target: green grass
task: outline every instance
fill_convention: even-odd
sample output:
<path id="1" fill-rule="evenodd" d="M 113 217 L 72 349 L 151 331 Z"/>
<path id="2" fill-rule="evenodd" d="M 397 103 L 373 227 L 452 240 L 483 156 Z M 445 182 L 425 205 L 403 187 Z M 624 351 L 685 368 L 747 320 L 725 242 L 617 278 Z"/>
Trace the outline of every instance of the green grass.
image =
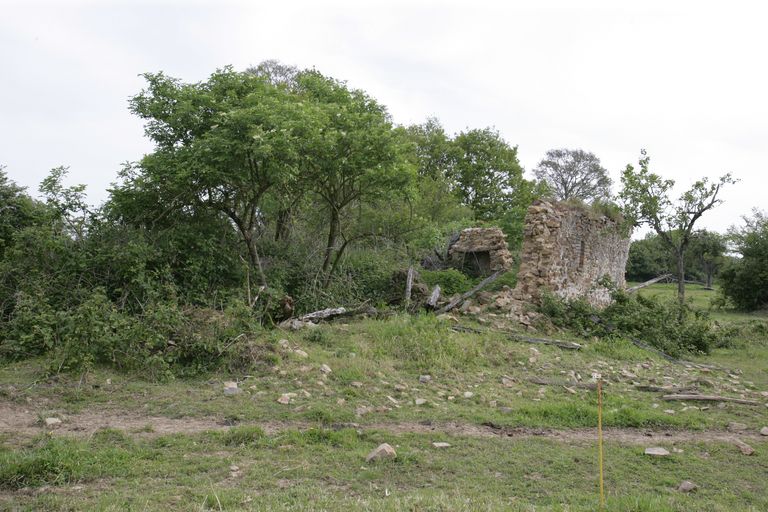
<path id="1" fill-rule="evenodd" d="M 768 390 L 768 324 L 764 315 L 747 318 L 725 309 L 718 320 L 729 333 L 730 344 L 696 360 L 725 367 L 726 371 L 709 371 L 672 364 L 625 341 L 586 340 L 580 352 L 523 343 L 464 317 L 460 324 L 485 332 L 454 332 L 454 321 L 427 316 L 396 315 L 387 319 L 324 326 L 312 331 L 269 333 L 270 339 L 287 338 L 289 348 L 278 348 L 273 366 L 161 383 L 146 382 L 138 376 L 97 368 L 81 381 L 79 375 L 46 376 L 46 360 L 31 360 L 0 366 L 0 405 L 33 410 L 36 417 L 68 416 L 61 430 L 34 439 L 23 433 L 7 432 L 0 436 L 0 510 L 526 510 L 596 510 L 596 453 L 593 441 L 563 442 L 555 439 L 451 436 L 441 432 L 441 423 L 541 429 L 595 428 L 598 402 L 594 390 L 577 387 L 599 372 L 605 381 L 603 421 L 606 427 L 652 429 L 723 430 L 729 422 L 744 422 L 752 432 L 768 424 L 768 407 L 665 402 L 659 393 L 638 392 L 634 384 L 683 386 L 706 381 L 706 392 L 767 401 L 760 393 Z M 611 442 L 606 445 L 607 510 L 663 511 L 668 510 L 767 510 L 768 498 L 763 482 L 768 463 L 768 443 L 754 442 L 755 456 L 743 457 L 733 445 L 694 443 L 675 445 L 684 451 L 662 460 L 642 456 L 642 447 Z M 152 424 L 154 416 L 235 426 L 217 432 L 159 435 Z M 83 414 L 136 418 L 131 428 L 105 428 L 90 435 L 63 432 Z M 396 461 L 366 465 L 365 455 L 381 442 L 390 442 L 399 452 Z M 434 425 L 433 434 L 401 433 L 394 425 Z M 689 496 L 673 489 L 686 478 L 701 487 Z M 236 380 L 243 392 L 233 396 L 223 395 L 223 381 Z M 656 285 L 640 293 L 675 295 L 670 285 Z M 694 305 L 703 305 L 710 291 L 689 292 Z M 296 393 L 289 405 L 276 402 L 283 393 Z M 432 441 L 449 441 L 451 449 L 434 450 Z M 328 376 L 318 370 L 323 363 L 333 370 Z M 425 373 L 432 377 L 429 383 L 418 382 Z M 293 353 L 300 347 L 309 357 Z"/>
<path id="2" fill-rule="evenodd" d="M 337 431 L 324 430 L 290 431 L 271 436 L 245 434 L 246 442 L 232 443 L 230 434 L 207 433 L 191 436 L 177 435 L 139 441 L 129 447 L 111 448 L 92 440 L 42 439 L 21 452 L 0 452 L 0 486 L 7 490 L 0 497 L 0 506 L 12 506 L 22 510 L 198 510 L 520 510 L 596 510 L 597 500 L 597 470 L 595 446 L 591 443 L 565 443 L 543 439 L 476 438 L 410 434 L 394 435 L 374 431 L 358 432 L 348 429 Z M 608 510 L 664 511 L 711 510 L 715 511 L 766 510 L 768 500 L 763 487 L 764 468 L 768 467 L 768 442 L 756 443 L 757 454 L 751 457 L 739 456 L 732 445 L 689 443 L 675 446 L 683 451 L 665 459 L 652 459 L 642 454 L 642 447 L 607 443 L 605 451 Z M 398 453 L 396 460 L 365 464 L 365 455 L 382 441 L 394 445 Z M 701 487 L 689 496 L 674 489 L 683 480 L 692 480 Z M 435 440 L 449 441 L 451 448 L 437 450 L 430 445 Z M 47 491 L 40 486 L 56 486 L 57 492 Z M 25 493 L 11 491 L 20 487 L 30 487 Z"/>

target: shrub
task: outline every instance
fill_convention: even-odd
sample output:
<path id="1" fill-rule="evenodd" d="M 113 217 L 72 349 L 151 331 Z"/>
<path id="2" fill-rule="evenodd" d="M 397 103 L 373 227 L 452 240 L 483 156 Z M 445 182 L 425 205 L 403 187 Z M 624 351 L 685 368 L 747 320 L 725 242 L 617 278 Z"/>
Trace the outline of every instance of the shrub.
<path id="1" fill-rule="evenodd" d="M 613 294 L 614 301 L 605 310 L 598 310 L 583 300 L 566 301 L 548 294 L 543 295 L 539 311 L 543 314 L 557 327 L 566 328 L 583 337 L 594 337 L 610 339 L 623 338 L 636 338 L 665 352 L 674 355 L 684 352 L 697 353 L 708 353 L 712 347 L 722 345 L 722 333 L 716 329 L 706 312 L 693 309 L 689 305 L 680 306 L 678 302 L 673 300 L 665 301 L 640 295 L 631 296 L 617 289 Z"/>
<path id="2" fill-rule="evenodd" d="M 422 278 L 425 283 L 431 287 L 438 285 L 441 287 L 441 293 L 444 295 L 452 295 L 458 293 L 463 293 L 467 291 L 475 284 L 473 280 L 463 273 L 455 269 L 447 269 L 445 270 L 431 271 L 425 270 L 420 272 Z"/>

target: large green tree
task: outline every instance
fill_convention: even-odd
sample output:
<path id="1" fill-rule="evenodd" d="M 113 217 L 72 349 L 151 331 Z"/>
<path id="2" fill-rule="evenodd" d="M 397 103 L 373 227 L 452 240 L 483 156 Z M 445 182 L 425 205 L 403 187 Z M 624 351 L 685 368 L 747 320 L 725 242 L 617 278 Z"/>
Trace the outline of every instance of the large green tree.
<path id="1" fill-rule="evenodd" d="M 283 85 L 274 83 L 264 76 L 225 68 L 215 72 L 205 82 L 186 84 L 160 73 L 144 74 L 149 86 L 130 101 L 131 111 L 146 120 L 145 132 L 156 144 L 154 152 L 142 159 L 136 171 L 127 175 L 127 180 L 115 194 L 149 191 L 162 197 L 167 209 L 202 208 L 215 210 L 229 218 L 246 246 L 251 264 L 264 286 L 266 282 L 257 243 L 264 225 L 263 206 L 266 194 L 275 187 L 296 179 L 306 158 L 306 144 L 319 129 L 315 124 L 316 118 L 299 97 Z"/>
<path id="2" fill-rule="evenodd" d="M 707 177 L 697 181 L 675 201 L 670 197 L 675 182 L 651 172 L 649 168 L 650 159 L 643 149 L 638 169 L 629 164 L 623 172 L 621 180 L 623 188 L 619 195 L 626 220 L 635 225 L 648 225 L 654 230 L 674 257 L 676 262 L 677 291 L 680 304 L 685 304 L 685 263 L 687 251 L 693 237 L 695 224 L 704 214 L 722 202 L 717 196 L 724 185 L 736 183 L 730 174 L 725 174 L 712 183 Z"/>
<path id="3" fill-rule="evenodd" d="M 735 258 L 720 272 L 720 280 L 724 295 L 734 303 L 737 308 L 745 310 L 754 310 L 768 306 L 768 215 L 755 209 L 751 217 L 744 217 L 744 226 L 731 228 L 729 235 L 733 248 L 741 257 Z"/>
<path id="4" fill-rule="evenodd" d="M 468 130 L 456 136 L 453 142 L 454 148 L 452 155 L 451 173 L 456 187 L 456 191 L 464 204 L 472 209 L 477 220 L 499 219 L 507 210 L 521 206 L 521 197 L 526 197 L 532 186 L 523 176 L 523 170 L 518 160 L 516 147 L 512 147 L 494 130 L 488 128 Z"/>
<path id="5" fill-rule="evenodd" d="M 385 108 L 362 91 L 349 88 L 343 83 L 314 71 L 300 73 L 297 79 L 299 95 L 311 105 L 316 132 L 305 143 L 302 155 L 302 178 L 320 199 L 327 212 L 327 235 L 322 266 L 325 284 L 338 265 L 346 247 L 362 234 L 351 235 L 343 230 L 344 219 L 352 206 L 380 201 L 390 195 L 407 193 L 413 181 L 414 169 L 409 160 L 407 139 L 401 129 L 395 129 Z"/>

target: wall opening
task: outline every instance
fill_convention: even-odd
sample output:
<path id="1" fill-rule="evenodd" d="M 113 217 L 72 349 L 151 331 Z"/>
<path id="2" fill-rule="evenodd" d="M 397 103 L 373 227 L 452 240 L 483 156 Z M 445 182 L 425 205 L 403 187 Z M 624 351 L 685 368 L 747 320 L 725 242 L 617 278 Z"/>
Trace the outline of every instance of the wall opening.
<path id="1" fill-rule="evenodd" d="M 462 270 L 469 275 L 475 277 L 485 276 L 491 274 L 491 260 L 489 251 L 479 251 L 475 252 L 465 252 L 463 261 Z"/>

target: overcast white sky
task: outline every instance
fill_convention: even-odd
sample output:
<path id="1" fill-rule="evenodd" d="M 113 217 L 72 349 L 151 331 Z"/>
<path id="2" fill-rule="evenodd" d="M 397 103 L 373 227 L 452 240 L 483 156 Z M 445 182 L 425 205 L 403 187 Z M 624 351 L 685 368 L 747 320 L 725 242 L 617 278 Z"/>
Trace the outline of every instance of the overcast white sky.
<path id="1" fill-rule="evenodd" d="M 238 70 L 271 58 L 301 67 L 312 67 L 367 91 L 387 106 L 398 124 L 417 123 L 436 115 L 449 132 L 489 126 L 497 128 L 508 142 L 519 147 L 520 162 L 530 172 L 549 148 L 581 148 L 597 154 L 616 182 L 626 163 L 636 163 L 640 148 L 648 148 L 654 171 L 685 186 L 700 177 L 731 172 L 742 181 L 722 192 L 726 203 L 702 218 L 701 227 L 723 231 L 754 207 L 767 209 L 768 115 L 768 4 L 760 2 L 605 1 L 555 2 L 305 1 L 234 2 L 50 1 L 0 1 L 0 164 L 5 164 L 10 177 L 33 192 L 52 166 L 70 165 L 71 183 L 87 183 L 92 202 L 102 201 L 122 162 L 137 160 L 151 149 L 139 120 L 128 114 L 127 100 L 144 86 L 139 73 L 160 70 L 186 81 L 202 81 L 215 69 L 231 63 Z"/>

